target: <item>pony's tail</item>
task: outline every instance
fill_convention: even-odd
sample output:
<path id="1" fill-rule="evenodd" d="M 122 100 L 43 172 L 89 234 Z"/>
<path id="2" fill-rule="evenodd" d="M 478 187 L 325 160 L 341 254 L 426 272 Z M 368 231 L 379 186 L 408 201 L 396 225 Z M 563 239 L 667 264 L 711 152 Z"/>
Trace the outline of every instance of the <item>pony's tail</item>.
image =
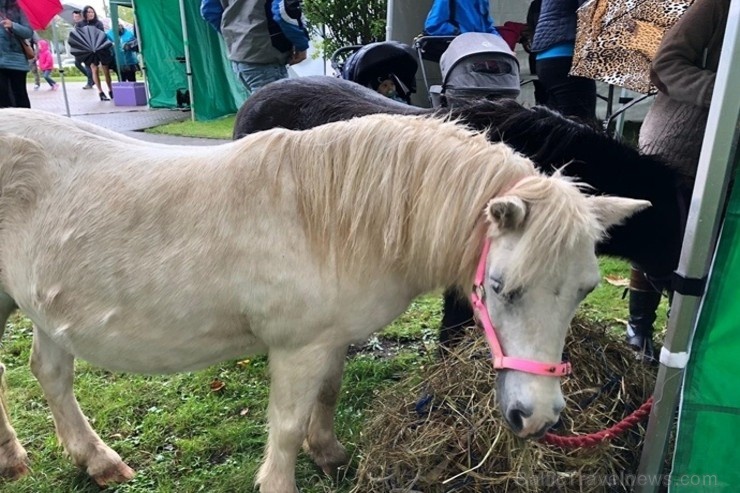
<path id="1" fill-rule="evenodd" d="M 45 189 L 50 182 L 49 165 L 49 157 L 39 144 L 27 138 L 11 135 L 0 135 L 0 230 L 6 229 L 8 220 L 18 214 L 26 211 L 36 203 L 41 191 Z"/>

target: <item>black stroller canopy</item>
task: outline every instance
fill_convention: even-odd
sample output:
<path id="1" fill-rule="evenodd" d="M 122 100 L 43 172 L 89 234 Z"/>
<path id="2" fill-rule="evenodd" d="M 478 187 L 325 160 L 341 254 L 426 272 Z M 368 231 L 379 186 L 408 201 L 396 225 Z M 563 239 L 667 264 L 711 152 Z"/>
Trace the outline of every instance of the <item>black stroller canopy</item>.
<path id="1" fill-rule="evenodd" d="M 350 56 L 346 61 L 342 69 L 342 78 L 370 87 L 374 84 L 377 88 L 378 79 L 392 75 L 406 87 L 410 93 L 416 91 L 416 81 L 415 77 L 418 66 L 415 53 L 410 46 L 394 41 L 372 43 L 364 46 Z"/>
<path id="2" fill-rule="evenodd" d="M 70 49 L 70 53 L 76 58 L 87 64 L 97 64 L 109 65 L 112 60 L 112 43 L 107 37 L 105 33 L 93 26 L 84 26 L 73 30 L 69 35 L 68 42 Z"/>

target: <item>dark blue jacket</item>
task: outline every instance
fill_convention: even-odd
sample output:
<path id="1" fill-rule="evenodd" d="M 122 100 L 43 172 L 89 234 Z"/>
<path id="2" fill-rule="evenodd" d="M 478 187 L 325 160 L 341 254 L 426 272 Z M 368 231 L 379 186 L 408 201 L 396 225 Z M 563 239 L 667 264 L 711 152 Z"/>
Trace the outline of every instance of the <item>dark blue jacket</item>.
<path id="1" fill-rule="evenodd" d="M 542 0 L 541 8 L 535 31 L 532 47 L 532 51 L 536 53 L 541 52 L 559 43 L 575 41 L 577 24 L 576 9 L 587 0 Z"/>

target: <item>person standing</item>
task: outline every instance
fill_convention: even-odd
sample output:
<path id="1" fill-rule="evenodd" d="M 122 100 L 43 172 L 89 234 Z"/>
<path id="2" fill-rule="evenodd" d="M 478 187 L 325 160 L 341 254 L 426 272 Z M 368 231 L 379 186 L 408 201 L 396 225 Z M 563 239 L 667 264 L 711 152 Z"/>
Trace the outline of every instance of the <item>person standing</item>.
<path id="1" fill-rule="evenodd" d="M 31 108 L 26 86 L 26 76 L 29 70 L 29 64 L 21 45 L 24 40 L 32 38 L 33 31 L 25 15 L 21 10 L 16 0 L 0 0 L 0 107 L 22 107 Z"/>
<path id="2" fill-rule="evenodd" d="M 126 48 L 136 39 L 133 33 L 129 30 L 125 28 L 124 24 L 119 23 L 118 29 L 119 45 L 115 47 L 115 61 L 120 77 L 119 82 L 127 81 L 128 82 L 136 82 L 136 72 L 138 69 L 138 59 L 135 51 Z M 115 45 L 113 30 L 106 31 L 106 36 Z"/>
<path id="3" fill-rule="evenodd" d="M 75 57 L 75 67 L 87 78 L 87 82 L 83 89 L 91 89 L 94 85 L 94 81 L 92 76 L 92 72 L 89 66 L 85 65 L 79 57 Z M 74 10 L 72 14 L 73 24 L 75 26 L 81 21 L 83 20 L 82 14 L 80 10 Z"/>
<path id="4" fill-rule="evenodd" d="M 271 82 L 288 77 L 287 65 L 294 65 L 306 59 L 309 42 L 309 36 L 302 19 L 301 0 L 221 0 L 219 5 L 217 0 L 202 0 L 201 11 L 205 19 L 222 34 L 227 46 L 233 69 L 250 94 Z"/>
<path id="5" fill-rule="evenodd" d="M 542 0 L 536 26 L 531 51 L 536 54 L 536 73 L 545 93 L 543 97 L 545 105 L 567 116 L 573 116 L 586 120 L 595 120 L 596 88 L 594 79 L 568 75 L 572 64 L 575 44 L 577 25 L 576 10 L 587 0 Z"/>
<path id="6" fill-rule="evenodd" d="M 692 200 L 689 194 L 693 188 L 715 82 L 731 0 L 696 0 L 672 28 L 667 31 L 652 62 L 650 76 L 651 81 L 658 89 L 658 93 L 643 122 L 639 136 L 640 151 L 644 154 L 656 155 L 678 171 L 687 192 L 684 198 L 687 204 Z M 653 336 L 656 313 L 661 297 L 661 289 L 644 274 L 637 266 L 633 266 L 630 279 L 629 294 L 629 318 L 626 327 L 626 338 L 628 345 L 643 355 L 643 360 L 650 362 L 655 361 Z"/>
<path id="7" fill-rule="evenodd" d="M 112 83 L 109 66 L 113 56 L 112 53 L 108 57 L 100 60 L 100 63 L 90 63 L 90 69 L 93 80 L 99 92 L 99 97 L 101 101 L 108 101 L 113 97 L 112 88 Z M 98 18 L 95 9 L 88 5 L 83 8 L 82 13 L 83 19 L 75 25 L 76 30 L 89 26 L 93 27 L 105 33 L 104 27 L 102 23 Z M 102 68 L 110 98 L 103 92 L 98 71 L 98 64 Z"/>

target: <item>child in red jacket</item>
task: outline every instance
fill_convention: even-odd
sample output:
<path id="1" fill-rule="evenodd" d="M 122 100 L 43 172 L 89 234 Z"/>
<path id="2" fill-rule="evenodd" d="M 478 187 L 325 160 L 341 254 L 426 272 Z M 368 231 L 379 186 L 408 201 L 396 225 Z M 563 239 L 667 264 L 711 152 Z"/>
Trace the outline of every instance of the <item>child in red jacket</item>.
<path id="1" fill-rule="evenodd" d="M 38 69 L 42 71 L 42 75 L 49 85 L 52 91 L 57 90 L 57 83 L 52 78 L 50 74 L 54 67 L 53 60 L 48 41 L 42 39 L 38 41 L 38 62 L 37 60 Z"/>

